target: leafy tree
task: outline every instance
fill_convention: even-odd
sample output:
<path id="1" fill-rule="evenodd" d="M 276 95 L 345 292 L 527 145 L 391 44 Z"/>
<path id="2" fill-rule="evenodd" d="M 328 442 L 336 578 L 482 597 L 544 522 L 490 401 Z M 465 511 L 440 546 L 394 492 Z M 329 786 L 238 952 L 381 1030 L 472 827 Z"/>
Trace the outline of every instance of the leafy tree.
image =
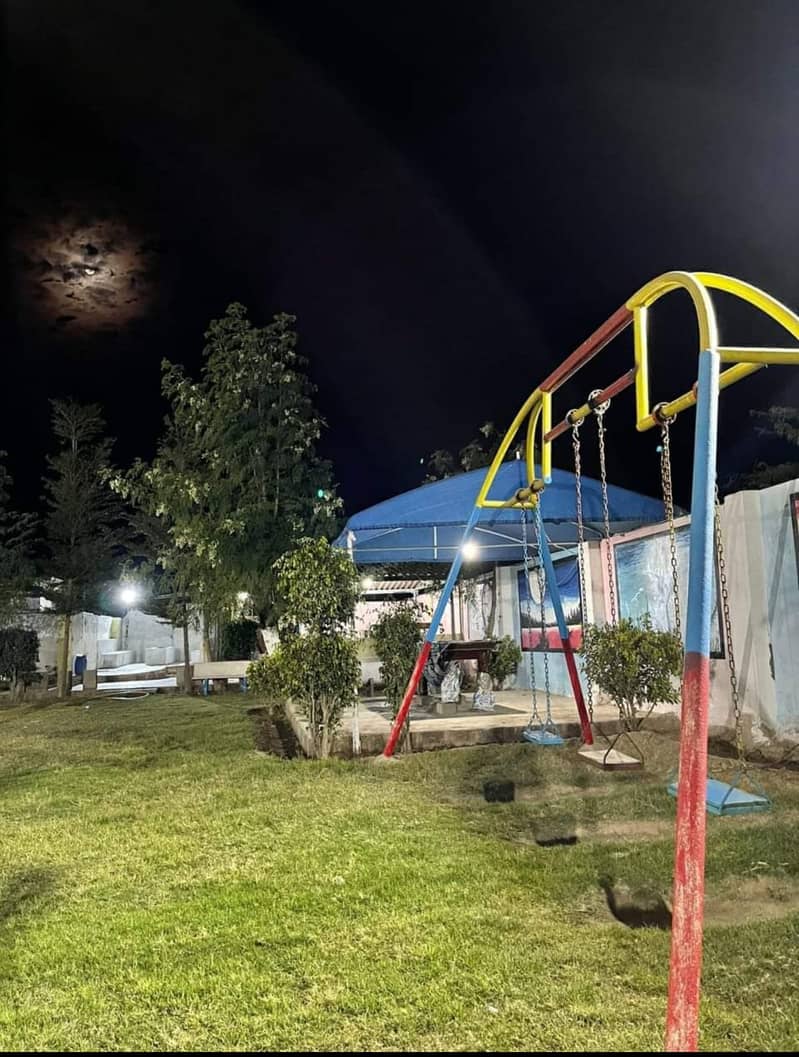
<path id="1" fill-rule="evenodd" d="M 39 652 L 39 636 L 34 630 L 15 627 L 0 629 L 0 677 L 10 682 L 12 700 L 17 700 L 24 684 L 24 678 L 36 670 Z"/>
<path id="2" fill-rule="evenodd" d="M 438 449 L 431 454 L 426 462 L 426 475 L 423 483 L 430 483 L 450 477 L 455 473 L 455 461 L 453 455 L 448 451 L 444 449 Z"/>
<path id="3" fill-rule="evenodd" d="M 519 646 L 511 636 L 505 636 L 498 642 L 495 650 L 492 654 L 487 668 L 496 688 L 501 689 L 507 678 L 517 672 L 518 667 L 522 660 L 522 652 Z"/>
<path id="4" fill-rule="evenodd" d="M 255 621 L 249 618 L 244 617 L 237 620 L 226 623 L 222 629 L 220 653 L 222 660 L 238 660 L 250 658 L 257 648 L 257 636 L 258 626 Z"/>
<path id="5" fill-rule="evenodd" d="M 489 466 L 496 454 L 503 437 L 492 422 L 486 422 L 480 427 L 477 437 L 469 441 L 458 453 L 457 462 L 465 472 Z M 456 460 L 452 453 L 444 449 L 438 449 L 427 459 L 425 483 L 444 479 L 456 473 Z"/>
<path id="6" fill-rule="evenodd" d="M 202 407 L 212 489 L 210 495 L 216 523 L 234 530 L 220 533 L 222 562 L 236 580 L 237 589 L 249 592 L 261 613 L 271 615 L 274 599 L 273 568 L 275 560 L 303 536 L 333 536 L 341 503 L 335 495 L 330 464 L 319 458 L 315 449 L 325 424 L 312 403 L 315 391 L 306 374 L 307 362 L 297 351 L 296 317 L 281 312 L 264 328 L 253 326 L 243 305 L 231 304 L 222 319 L 212 321 L 206 334 L 205 361 L 201 383 L 177 383 L 191 393 L 197 407 Z"/>
<path id="7" fill-rule="evenodd" d="M 751 415 L 759 423 L 755 428 L 759 435 L 784 442 L 786 450 L 796 449 L 797 456 L 799 456 L 799 408 L 775 406 L 765 411 L 751 411 Z M 763 488 L 799 477 L 799 457 L 777 464 L 770 464 L 764 461 L 758 461 L 750 472 L 736 476 L 731 483 L 734 487 L 745 488 Z"/>
<path id="8" fill-rule="evenodd" d="M 408 602 L 400 602 L 384 610 L 372 627 L 370 632 L 381 664 L 380 670 L 386 698 L 392 709 L 393 717 L 397 714 L 410 676 L 417 658 L 422 639 L 422 633 L 419 627 L 419 613 L 415 604 Z"/>
<path id="9" fill-rule="evenodd" d="M 638 623 L 624 617 L 615 624 L 585 627 L 583 653 L 584 667 L 587 678 L 612 698 L 619 708 L 629 730 L 638 724 L 640 714 L 648 712 L 657 703 L 677 703 L 679 699 L 679 688 L 675 680 L 682 672 L 683 650 L 679 637 L 669 631 L 658 631 L 653 628 L 651 618 L 647 615 Z"/>
<path id="10" fill-rule="evenodd" d="M 48 576 L 42 587 L 44 594 L 53 602 L 55 611 L 63 616 L 63 633 L 58 668 L 58 695 L 62 698 L 68 694 L 71 618 L 75 613 L 96 608 L 99 592 L 114 575 L 119 563 L 121 525 L 119 504 L 107 485 L 112 441 L 104 436 L 105 425 L 98 405 L 79 405 L 71 400 L 52 401 L 53 410 L 52 423 L 58 450 L 47 459 L 49 473 L 44 478 L 47 512 L 45 520 L 46 569 Z"/>
<path id="11" fill-rule="evenodd" d="M 6 624 L 18 609 L 26 591 L 30 588 L 33 578 L 32 546 L 36 523 L 35 515 L 10 510 L 9 504 L 12 479 L 2 461 L 6 457 L 6 452 L 0 452 L 0 624 Z"/>
<path id="12" fill-rule="evenodd" d="M 294 629 L 293 633 L 285 634 L 278 648 L 269 656 L 251 664 L 247 673 L 252 687 L 272 702 L 281 699 L 295 701 L 306 716 L 316 756 L 328 757 L 344 709 L 355 700 L 360 674 L 356 642 L 348 632 L 359 593 L 358 573 L 345 553 L 331 547 L 326 540 L 305 538 L 289 553 L 275 563 L 276 586 L 284 605 L 284 625 Z"/>

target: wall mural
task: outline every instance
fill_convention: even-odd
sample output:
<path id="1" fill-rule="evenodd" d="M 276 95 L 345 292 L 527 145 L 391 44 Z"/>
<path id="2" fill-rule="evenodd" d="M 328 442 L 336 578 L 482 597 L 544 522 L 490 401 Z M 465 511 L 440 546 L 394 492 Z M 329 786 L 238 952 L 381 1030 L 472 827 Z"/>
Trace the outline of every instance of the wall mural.
<path id="1" fill-rule="evenodd" d="M 619 615 L 636 621 L 648 613 L 655 628 L 674 631 L 673 581 L 668 530 L 663 532 L 616 543 L 613 547 L 614 553 Z M 676 546 L 680 607 L 684 636 L 686 623 L 688 576 L 690 547 L 689 524 L 676 529 Z M 717 581 L 711 629 L 711 656 L 715 658 L 723 657 L 719 611 L 719 594 Z"/>
<path id="2" fill-rule="evenodd" d="M 529 578 L 523 569 L 518 572 L 518 591 L 520 610 L 521 646 L 524 651 L 543 651 L 564 652 L 557 626 L 554 609 L 549 590 L 545 588 L 544 597 L 544 628 L 541 622 L 541 606 L 537 570 L 531 568 Z M 569 634 L 569 640 L 573 649 L 579 649 L 582 644 L 582 611 L 578 563 L 575 557 L 555 563 L 556 581 L 561 597 Z"/>

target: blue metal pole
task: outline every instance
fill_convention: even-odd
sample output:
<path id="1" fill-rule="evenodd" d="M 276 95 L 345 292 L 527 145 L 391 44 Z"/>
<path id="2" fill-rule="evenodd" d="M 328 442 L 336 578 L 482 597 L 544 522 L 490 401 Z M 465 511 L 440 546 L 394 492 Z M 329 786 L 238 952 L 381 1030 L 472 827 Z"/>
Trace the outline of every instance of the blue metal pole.
<path id="1" fill-rule="evenodd" d="M 479 519 L 481 508 L 475 504 L 471 512 L 434 612 L 420 652 L 410 678 L 401 704 L 390 733 L 383 755 L 390 758 L 393 754 L 411 706 L 412 701 L 428 659 L 446 608 L 456 583 L 464 560 L 463 549 L 470 537 Z"/>
<path id="2" fill-rule="evenodd" d="M 678 796 L 676 824 L 672 936 L 665 1050 L 671 1052 L 691 1052 L 697 1049 L 702 960 L 706 815 L 707 750 L 710 672 L 710 634 L 715 586 L 715 557 L 714 536 L 719 376 L 720 358 L 716 350 L 706 350 L 700 353 L 691 509 L 690 556 L 686 638 L 682 693 Z"/>
<path id="3" fill-rule="evenodd" d="M 574 655 L 569 636 L 569 632 L 563 608 L 561 596 L 557 584 L 554 565 L 541 513 L 541 507 L 539 502 L 535 512 L 537 523 L 540 556 L 543 563 L 555 614 L 564 655 L 580 721 L 583 740 L 586 745 L 593 745 L 593 735 Z M 546 635 L 546 629 L 542 627 L 542 633 Z"/>

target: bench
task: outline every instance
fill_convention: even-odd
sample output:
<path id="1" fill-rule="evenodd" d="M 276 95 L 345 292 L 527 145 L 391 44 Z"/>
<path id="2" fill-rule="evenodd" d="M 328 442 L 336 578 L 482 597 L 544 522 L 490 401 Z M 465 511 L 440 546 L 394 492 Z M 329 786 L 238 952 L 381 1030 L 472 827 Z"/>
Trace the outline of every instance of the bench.
<path id="1" fill-rule="evenodd" d="M 229 679 L 238 679 L 240 691 L 247 691 L 247 670 L 251 662 L 247 660 L 235 660 L 237 661 L 197 662 L 192 664 L 192 683 L 201 682 L 201 691 L 205 696 L 209 693 L 212 685 L 217 689 L 225 690 Z"/>

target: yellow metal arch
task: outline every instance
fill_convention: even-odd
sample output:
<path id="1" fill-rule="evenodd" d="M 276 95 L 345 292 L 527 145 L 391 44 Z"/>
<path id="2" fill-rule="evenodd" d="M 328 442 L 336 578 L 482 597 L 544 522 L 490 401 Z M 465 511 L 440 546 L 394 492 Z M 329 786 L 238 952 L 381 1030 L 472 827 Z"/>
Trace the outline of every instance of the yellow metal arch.
<path id="1" fill-rule="evenodd" d="M 699 335 L 699 351 L 710 350 L 718 353 L 722 362 L 732 364 L 719 375 L 719 388 L 723 389 L 770 364 L 799 365 L 799 348 L 753 348 L 719 345 L 717 319 L 710 291 L 717 290 L 730 294 L 751 305 L 779 324 L 799 342 L 799 315 L 764 291 L 738 279 L 717 273 L 672 271 L 657 277 L 638 290 L 626 303 L 634 330 L 634 366 L 629 382 L 624 375 L 619 383 L 632 384 L 633 375 L 636 393 L 636 429 L 643 432 L 695 405 L 697 387 L 667 403 L 651 404 L 649 388 L 648 310 L 660 298 L 675 290 L 685 290 L 693 300 Z M 563 382 L 557 381 L 545 389 L 543 383 L 530 394 L 508 430 L 487 473 L 476 502 L 480 508 L 534 507 L 552 471 L 551 440 L 547 437 L 552 431 L 552 395 Z M 525 448 L 528 487 L 503 500 L 490 498 L 491 487 L 510 447 L 526 420 L 527 424 Z M 601 350 L 606 342 L 598 338 L 595 349 L 590 346 L 573 354 L 583 358 L 563 379 L 570 376 Z M 595 407 L 588 402 L 567 415 L 569 424 L 580 421 L 592 413 Z M 536 477 L 536 450 L 540 451 L 541 478 Z M 622 318 L 620 328 L 626 326 L 627 320 Z"/>

